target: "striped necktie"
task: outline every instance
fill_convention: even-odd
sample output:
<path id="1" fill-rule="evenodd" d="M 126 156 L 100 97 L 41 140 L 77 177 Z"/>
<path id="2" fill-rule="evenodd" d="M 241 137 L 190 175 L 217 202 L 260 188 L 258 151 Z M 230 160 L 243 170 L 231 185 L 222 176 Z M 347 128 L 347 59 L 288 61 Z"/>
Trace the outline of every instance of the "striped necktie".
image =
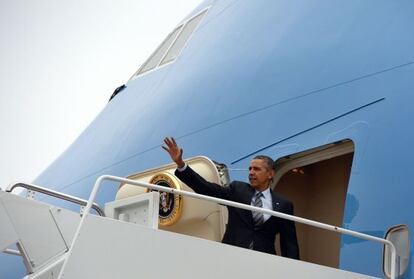
<path id="1" fill-rule="evenodd" d="M 253 223 L 255 227 L 257 227 L 263 224 L 264 220 L 263 213 L 255 211 L 252 211 L 253 219 Z M 261 198 L 263 196 L 262 192 L 256 192 L 252 199 L 252 204 L 253 206 L 262 208 L 263 204 Z"/>

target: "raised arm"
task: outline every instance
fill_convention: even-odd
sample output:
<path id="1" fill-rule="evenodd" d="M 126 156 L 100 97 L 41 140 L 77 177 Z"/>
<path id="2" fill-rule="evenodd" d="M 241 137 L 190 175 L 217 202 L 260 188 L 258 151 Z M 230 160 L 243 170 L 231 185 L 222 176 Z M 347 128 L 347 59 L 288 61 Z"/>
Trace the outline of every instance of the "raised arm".
<path id="1" fill-rule="evenodd" d="M 192 169 L 188 166 L 184 169 L 183 169 L 186 165 L 182 158 L 183 153 L 183 149 L 178 146 L 174 138 L 170 137 L 166 137 L 164 140 L 165 146 L 161 147 L 168 152 L 172 160 L 176 163 L 178 168 L 175 172 L 175 174 L 179 179 L 196 192 L 202 194 L 224 199 L 229 199 L 232 189 L 231 187 L 224 187 L 218 184 L 210 182 L 206 180 Z"/>

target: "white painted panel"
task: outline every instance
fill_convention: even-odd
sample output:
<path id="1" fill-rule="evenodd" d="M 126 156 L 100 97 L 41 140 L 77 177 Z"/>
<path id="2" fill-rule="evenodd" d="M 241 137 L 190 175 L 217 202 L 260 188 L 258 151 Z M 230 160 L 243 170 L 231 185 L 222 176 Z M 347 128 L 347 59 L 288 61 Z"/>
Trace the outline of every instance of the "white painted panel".
<path id="1" fill-rule="evenodd" d="M 60 270 L 63 264 L 63 261 L 59 261 L 59 263 L 55 265 L 51 264 L 48 265 L 43 268 L 35 273 L 31 274 L 24 278 L 23 279 L 57 279 L 60 272 Z"/>
<path id="2" fill-rule="evenodd" d="M 10 194 L 2 197 L 3 204 L 19 238 L 20 242 L 28 256 L 34 270 L 48 261 L 57 255 L 64 252 L 67 248 L 53 218 L 48 205 L 32 200 L 28 200 L 19 196 Z"/>
<path id="3" fill-rule="evenodd" d="M 15 231 L 13 227 L 13 225 L 10 221 L 3 204 L 2 201 L 3 196 L 8 195 L 10 195 L 1 191 L 0 192 L 0 252 L 7 248 L 11 245 L 17 243 L 18 239 L 17 233 Z"/>
<path id="4" fill-rule="evenodd" d="M 51 212 L 61 232 L 67 246 L 68 247 L 70 246 L 77 227 L 80 221 L 80 215 L 78 212 L 74 212 L 60 208 L 52 207 Z"/>
<path id="5" fill-rule="evenodd" d="M 276 256 L 206 240 L 160 230 L 150 229 L 142 226 L 94 216 L 88 216 L 65 269 L 63 279 L 82 278 L 148 278 L 195 278 L 200 279 L 223 278 L 327 278 L 346 279 L 361 278 L 373 278 L 367 276 Z"/>
<path id="6" fill-rule="evenodd" d="M 123 199 L 111 202 L 105 204 L 105 215 L 111 218 L 133 223 L 154 228 L 158 228 L 158 219 L 159 197 L 159 192 L 150 192 L 144 194 Z"/>

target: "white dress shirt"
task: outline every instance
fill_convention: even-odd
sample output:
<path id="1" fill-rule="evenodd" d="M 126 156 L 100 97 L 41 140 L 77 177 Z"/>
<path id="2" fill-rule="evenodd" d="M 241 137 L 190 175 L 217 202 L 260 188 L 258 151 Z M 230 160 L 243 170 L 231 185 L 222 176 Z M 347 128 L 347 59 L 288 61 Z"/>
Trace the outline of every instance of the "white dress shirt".
<path id="1" fill-rule="evenodd" d="M 177 166 L 177 170 L 180 172 L 184 171 L 187 167 L 187 166 L 186 162 L 182 168 L 178 168 Z"/>
<path id="2" fill-rule="evenodd" d="M 262 191 L 263 196 L 261 197 L 262 203 L 262 208 L 266 209 L 273 210 L 272 198 L 270 190 L 270 188 L 265 189 L 267 190 Z M 264 220 L 265 223 L 271 216 L 270 214 L 263 214 Z M 258 192 L 256 189 L 255 194 Z M 251 204 L 252 205 L 253 205 L 252 201 Z"/>

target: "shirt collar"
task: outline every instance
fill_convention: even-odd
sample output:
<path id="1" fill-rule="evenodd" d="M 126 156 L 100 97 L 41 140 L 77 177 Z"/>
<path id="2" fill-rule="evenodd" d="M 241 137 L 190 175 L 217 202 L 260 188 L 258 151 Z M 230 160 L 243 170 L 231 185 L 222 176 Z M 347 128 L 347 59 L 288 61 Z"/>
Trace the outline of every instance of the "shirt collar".
<path id="1" fill-rule="evenodd" d="M 269 186 L 266 190 L 262 191 L 262 193 L 265 199 L 267 200 L 271 200 L 271 195 L 270 188 Z M 255 194 L 256 193 L 259 191 L 255 190 Z"/>

